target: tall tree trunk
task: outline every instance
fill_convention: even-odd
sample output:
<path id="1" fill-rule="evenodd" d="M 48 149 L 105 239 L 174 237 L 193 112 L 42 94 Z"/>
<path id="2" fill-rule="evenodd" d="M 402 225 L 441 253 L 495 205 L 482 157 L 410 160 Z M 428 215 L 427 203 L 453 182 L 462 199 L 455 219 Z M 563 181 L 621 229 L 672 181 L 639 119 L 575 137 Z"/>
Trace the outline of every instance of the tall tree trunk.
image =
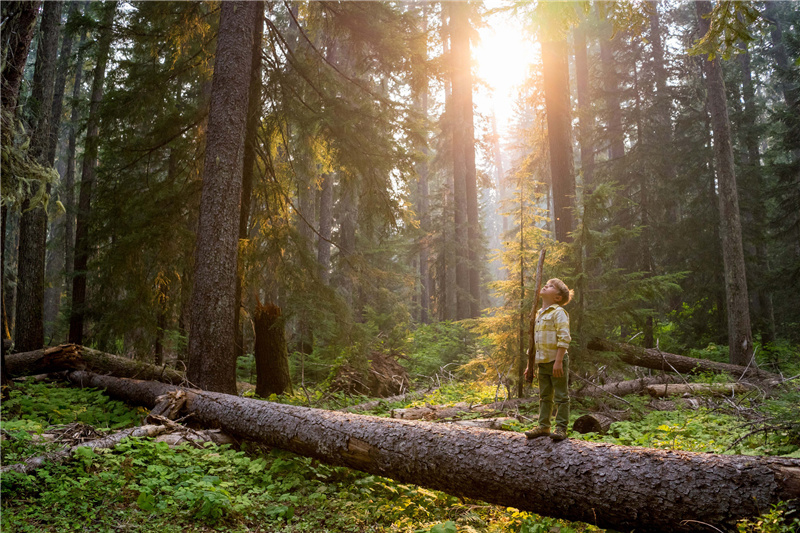
<path id="1" fill-rule="evenodd" d="M 625 156 L 624 135 L 622 121 L 622 115 L 620 99 L 620 90 L 614 51 L 619 41 L 618 37 L 607 37 L 610 29 L 609 23 L 606 27 L 606 35 L 600 37 L 600 53 L 603 76 L 603 81 L 606 109 L 606 119 L 609 142 L 608 156 L 611 161 L 616 161 Z"/>
<path id="2" fill-rule="evenodd" d="M 726 302 L 727 308 L 729 355 L 731 364 L 747 365 L 753 356 L 753 346 L 749 312 L 749 302 L 747 288 L 737 190 L 730 129 L 724 83 L 719 58 L 704 62 L 704 69 L 706 73 L 707 99 L 711 116 L 714 139 L 714 148 L 719 192 L 720 228 L 725 274 Z M 711 3 L 707 1 L 695 2 L 698 24 L 702 34 L 708 33 L 710 22 L 704 16 L 711 12 Z"/>
<path id="3" fill-rule="evenodd" d="M 569 81 L 566 38 L 557 41 L 542 39 L 542 55 L 544 86 L 553 198 L 553 209 L 552 216 L 554 220 L 556 240 L 560 242 L 571 242 L 570 232 L 573 228 L 575 185 L 570 127 L 571 127 Z"/>
<path id="4" fill-rule="evenodd" d="M 429 238 L 430 225 L 429 202 L 429 163 L 430 153 L 426 129 L 424 135 L 420 143 L 418 159 L 415 164 L 417 176 L 417 208 L 420 224 L 420 237 L 418 241 L 419 253 L 419 283 L 420 323 L 429 323 L 431 287 L 429 272 Z M 425 67 L 427 59 L 428 3 L 422 5 L 420 24 L 419 48 L 412 59 L 420 73 L 419 79 L 415 80 L 414 95 L 415 104 L 424 122 L 428 121 L 428 73 Z"/>
<path id="5" fill-rule="evenodd" d="M 468 315 L 459 318 L 477 318 L 480 314 L 481 295 L 480 284 L 481 228 L 479 218 L 477 194 L 477 175 L 475 157 L 475 144 L 473 106 L 473 83 L 471 69 L 470 34 L 472 30 L 469 18 L 471 8 L 469 2 L 456 2 L 451 5 L 451 37 L 454 66 L 452 87 L 455 117 L 454 151 L 463 159 L 464 171 L 463 178 L 466 214 L 467 236 L 467 260 L 468 282 L 464 287 L 467 291 Z M 466 305 L 462 308 L 467 311 Z"/>
<path id="6" fill-rule="evenodd" d="M 90 248 L 88 229 L 92 191 L 94 184 L 99 144 L 100 107 L 103 96 L 105 76 L 113 35 L 113 23 L 117 5 L 116 1 L 106 4 L 99 36 L 96 61 L 93 77 L 82 167 L 78 209 L 76 213 L 76 223 L 71 311 L 68 341 L 77 344 L 82 344 L 86 309 L 87 267 Z"/>
<path id="7" fill-rule="evenodd" d="M 573 34 L 574 39 L 576 83 L 578 107 L 580 156 L 581 168 L 584 190 L 588 190 L 592 186 L 594 169 L 593 120 L 590 104 L 589 83 L 589 75 L 586 22 L 584 22 L 575 27 Z"/>
<path id="8" fill-rule="evenodd" d="M 744 104 L 744 118 L 742 126 L 746 151 L 746 156 L 743 161 L 745 172 L 743 187 L 747 189 L 751 205 L 745 211 L 751 230 L 755 259 L 754 270 L 760 274 L 756 277 L 751 275 L 756 293 L 757 307 L 759 311 L 756 315 L 755 326 L 761 334 L 761 339 L 764 344 L 775 341 L 776 333 L 772 295 L 762 279 L 771 272 L 768 258 L 766 229 L 767 225 L 766 216 L 767 208 L 763 201 L 762 192 L 765 186 L 762 178 L 758 135 L 755 129 L 757 122 L 757 114 L 754 88 L 750 63 L 750 55 L 745 46 L 745 50 L 739 57 L 742 73 L 742 89 Z"/>
<path id="9" fill-rule="evenodd" d="M 191 309 L 187 376 L 191 382 L 202 389 L 236 393 L 236 365 L 234 357 L 237 265 L 238 236 L 243 168 L 243 159 L 253 44 L 253 25 L 261 19 L 255 2 L 237 1 L 222 3 L 213 78 L 195 259 L 195 270 Z"/>
<path id="10" fill-rule="evenodd" d="M 468 202 L 469 163 L 466 148 L 472 146 L 473 138 L 464 111 L 471 99 L 471 86 L 469 40 L 469 5 L 464 2 L 453 2 L 448 5 L 451 52 L 451 85 L 452 91 L 448 117 L 452 134 L 452 158 L 453 162 L 455 247 L 456 259 L 457 320 L 469 318 L 471 314 L 470 294 L 470 252 Z M 469 121 L 472 116 L 470 108 Z"/>
<path id="11" fill-rule="evenodd" d="M 254 311 L 255 333 L 255 357 L 257 373 L 256 394 L 263 398 L 268 398 L 272 394 L 292 393 L 292 389 L 284 327 L 284 320 L 281 315 L 281 308 L 268 302 L 263 305 L 259 303 Z"/>
<path id="12" fill-rule="evenodd" d="M 66 169 L 64 179 L 65 199 L 64 203 L 66 212 L 64 216 L 65 248 L 64 260 L 65 264 L 66 298 L 71 305 L 72 299 L 73 274 L 75 247 L 75 176 L 78 123 L 80 119 L 80 107 L 78 103 L 80 98 L 83 78 L 83 67 L 84 53 L 83 46 L 86 36 L 84 31 L 79 40 L 77 59 L 75 65 L 75 74 L 72 94 L 70 119 L 67 133 L 68 139 Z"/>
<path id="13" fill-rule="evenodd" d="M 184 389 L 187 399 L 185 407 L 196 422 L 220 428 L 233 435 L 338 465 L 453 494 L 544 515 L 625 531 L 634 530 L 654 533 L 708 530 L 708 524 L 725 529 L 733 528 L 739 519 L 755 516 L 781 501 L 789 502 L 789 509 L 797 508 L 796 498 L 800 492 L 800 459 L 708 454 L 621 446 L 575 440 L 559 442 L 529 440 L 519 433 L 462 427 L 446 424 L 384 418 L 308 408 L 215 393 Z M 113 397 L 154 406 L 157 397 L 177 389 L 172 385 L 121 379 L 75 371 L 68 376 L 74 384 L 104 389 Z"/>
<path id="14" fill-rule="evenodd" d="M 243 169 L 238 236 L 239 246 L 248 239 L 249 233 L 250 206 L 254 179 L 256 168 L 256 152 L 257 132 L 261 117 L 262 69 L 261 64 L 264 5 L 263 1 L 257 1 L 256 16 L 261 18 L 261 22 L 257 21 L 253 26 L 253 42 L 251 56 L 251 70 L 248 91 L 248 101 L 243 162 Z M 241 314 L 244 306 L 242 300 L 244 279 L 241 258 L 237 254 L 237 270 L 234 317 L 235 344 L 234 355 L 235 360 L 245 354 L 244 339 L 241 323 Z"/>
<path id="15" fill-rule="evenodd" d="M 319 235 L 317 247 L 317 260 L 319 267 L 319 277 L 323 284 L 327 285 L 330 280 L 331 239 L 332 233 L 333 211 L 333 189 L 334 173 L 326 173 L 322 175 L 320 195 L 319 218 Z"/>
<path id="16" fill-rule="evenodd" d="M 44 289 L 47 224 L 47 214 L 44 204 L 30 208 L 27 199 L 22 205 L 22 215 L 20 221 L 20 240 L 18 266 L 17 326 L 15 333 L 15 346 L 18 351 L 27 351 L 44 346 Z M 47 160 L 52 122 L 51 118 L 62 1 L 45 2 L 42 12 L 31 98 L 28 105 L 31 112 L 31 123 L 36 125 L 30 139 L 31 157 L 44 166 L 52 166 L 52 162 Z M 39 183 L 38 188 L 44 187 L 49 195 L 50 184 Z"/>
<path id="17" fill-rule="evenodd" d="M 353 310 L 354 314 L 358 315 L 359 311 L 353 308 L 356 301 L 355 295 L 356 287 L 356 273 L 350 258 L 356 254 L 356 229 L 358 218 L 358 183 L 356 179 L 340 176 L 340 185 L 341 194 L 339 202 L 340 211 L 339 216 L 339 241 L 338 245 L 339 251 L 338 267 L 340 279 L 340 286 L 343 291 L 348 306 Z"/>

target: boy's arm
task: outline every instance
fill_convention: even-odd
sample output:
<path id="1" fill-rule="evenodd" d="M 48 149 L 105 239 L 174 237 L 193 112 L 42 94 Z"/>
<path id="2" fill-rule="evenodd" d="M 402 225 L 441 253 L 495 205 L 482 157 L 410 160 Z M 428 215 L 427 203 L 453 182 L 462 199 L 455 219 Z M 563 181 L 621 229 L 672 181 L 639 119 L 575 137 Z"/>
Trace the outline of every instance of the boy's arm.
<path id="1" fill-rule="evenodd" d="M 563 308 L 558 308 L 556 316 L 556 336 L 558 348 L 554 365 L 553 372 L 553 377 L 563 377 L 563 359 L 571 341 L 571 337 L 569 327 L 569 317 Z"/>
<path id="2" fill-rule="evenodd" d="M 563 377 L 563 359 L 566 352 L 566 348 L 559 347 L 557 351 L 556 357 L 553 368 L 553 377 Z"/>

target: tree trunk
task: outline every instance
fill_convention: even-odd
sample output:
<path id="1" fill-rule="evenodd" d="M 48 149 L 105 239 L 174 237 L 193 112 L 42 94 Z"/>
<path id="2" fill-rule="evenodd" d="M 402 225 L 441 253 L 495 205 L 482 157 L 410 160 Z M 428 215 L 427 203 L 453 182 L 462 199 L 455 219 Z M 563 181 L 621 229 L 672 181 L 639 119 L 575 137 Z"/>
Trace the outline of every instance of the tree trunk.
<path id="1" fill-rule="evenodd" d="M 272 394 L 292 393 L 292 389 L 284 327 L 284 321 L 281 315 L 281 308 L 268 302 L 264 305 L 258 304 L 254 312 L 255 332 L 255 355 L 257 374 L 256 394 L 263 398 L 268 398 Z"/>
<path id="2" fill-rule="evenodd" d="M 320 196 L 319 221 L 319 235 L 317 249 L 317 261 L 319 265 L 319 277 L 323 284 L 328 285 L 330 278 L 331 238 L 332 234 L 333 200 L 333 189 L 334 173 L 324 173 L 322 177 Z"/>
<path id="3" fill-rule="evenodd" d="M 742 186 L 750 200 L 750 205 L 743 210 L 750 232 L 755 265 L 754 263 L 749 270 L 756 295 L 755 303 L 758 311 L 754 316 L 754 325 L 761 334 L 762 343 L 766 344 L 774 341 L 776 337 L 773 302 L 771 293 L 763 279 L 769 277 L 770 267 L 768 256 L 766 231 L 767 225 L 766 216 L 767 208 L 761 196 L 765 186 L 761 171 L 759 143 L 757 128 L 758 113 L 756 108 L 755 93 L 750 63 L 750 55 L 745 46 L 745 51 L 739 55 L 742 73 L 742 94 L 744 102 L 744 119 L 740 128 L 743 132 L 746 151 L 742 163 L 745 170 Z M 752 281 L 748 280 L 748 286 Z"/>
<path id="4" fill-rule="evenodd" d="M 594 169 L 593 120 L 590 101 L 589 88 L 589 68 L 587 46 L 587 36 L 586 23 L 581 23 L 573 30 L 575 57 L 576 87 L 577 91 L 579 124 L 580 158 L 584 189 L 588 190 L 592 186 Z"/>
<path id="5" fill-rule="evenodd" d="M 46 203 L 29 209 L 27 199 L 22 205 L 22 214 L 20 220 L 20 238 L 18 266 L 17 317 L 15 336 L 15 348 L 21 352 L 36 349 L 44 346 L 44 292 L 47 222 Z M 35 126 L 30 138 L 31 157 L 44 166 L 53 166 L 47 155 L 51 134 L 53 93 L 62 1 L 44 2 L 40 27 L 32 92 L 28 106 L 31 112 L 31 124 Z M 33 187 L 46 188 L 46 193 L 50 192 L 50 184 L 40 183 Z"/>
<path id="6" fill-rule="evenodd" d="M 712 361 L 663 352 L 657 349 L 647 349 L 623 343 L 617 343 L 600 339 L 594 339 L 587 344 L 590 350 L 617 352 L 623 361 L 631 365 L 670 372 L 689 373 L 711 372 L 718 373 L 727 373 L 738 379 L 742 376 L 752 379 L 778 382 L 782 381 L 781 376 L 758 369 L 752 365 L 748 367 L 716 362 Z"/>
<path id="7" fill-rule="evenodd" d="M 239 247 L 249 238 L 249 231 L 250 207 L 254 177 L 256 170 L 256 151 L 257 133 L 261 115 L 262 72 L 261 63 L 263 24 L 263 18 L 259 24 L 258 20 L 253 26 L 253 42 L 251 54 L 251 70 L 248 91 L 248 101 L 243 162 L 243 170 L 238 233 Z M 237 253 L 237 270 L 234 317 L 235 344 L 234 355 L 235 360 L 245 354 L 244 340 L 241 323 L 241 313 L 244 306 L 242 299 L 244 280 L 243 276 L 244 272 L 241 258 Z M 256 10 L 256 17 L 263 17 L 264 9 L 263 1 L 259 1 Z"/>
<path id="8" fill-rule="evenodd" d="M 2 19 L 4 23 L 2 43 L 3 60 L 1 97 L 2 101 L 2 109 L 9 114 L 8 119 L 14 119 L 20 86 L 34 33 L 36 22 L 41 1 L 9 1 L 2 3 Z M 3 129 L 8 128 L 4 121 Z M 3 121 L 7 120 L 4 116 Z"/>
<path id="9" fill-rule="evenodd" d="M 68 127 L 68 139 L 66 168 L 64 180 L 65 199 L 64 203 L 66 212 L 64 216 L 65 248 L 65 261 L 66 299 L 71 305 L 72 299 L 73 274 L 75 245 L 75 202 L 74 198 L 76 157 L 78 126 L 80 115 L 80 107 L 78 103 L 81 93 L 83 70 L 84 50 L 83 45 L 87 36 L 82 32 L 79 43 L 77 59 L 75 65 L 75 74 L 72 95 L 70 120 Z"/>
<path id="10" fill-rule="evenodd" d="M 123 377 L 164 382 L 172 384 L 180 384 L 185 382 L 184 374 L 173 369 L 154 365 L 72 344 L 63 344 L 55 347 L 7 355 L 7 369 L 11 377 L 18 377 L 80 369 L 94 372 L 110 374 L 117 377 Z"/>
<path id="11" fill-rule="evenodd" d="M 429 323 L 431 287 L 429 276 L 429 239 L 430 225 L 429 202 L 429 164 L 430 154 L 427 131 L 419 142 L 419 152 L 415 167 L 417 175 L 417 207 L 420 225 L 420 236 L 418 240 L 419 254 L 419 285 L 420 323 Z M 420 36 L 417 50 L 412 60 L 420 74 L 419 79 L 415 80 L 414 95 L 415 104 L 424 122 L 428 121 L 429 108 L 428 73 L 426 68 L 428 41 L 427 37 L 428 27 L 428 5 L 423 3 L 419 26 Z"/>
<path id="12" fill-rule="evenodd" d="M 726 303 L 728 323 L 728 339 L 730 363 L 744 366 L 751 362 L 753 355 L 753 346 L 749 312 L 749 304 L 743 250 L 738 197 L 724 82 L 719 57 L 703 63 L 706 75 L 707 98 L 712 121 L 714 140 L 714 148 L 719 192 L 720 228 L 725 275 Z M 695 2 L 698 24 L 703 35 L 709 31 L 709 20 L 703 17 L 711 12 L 711 3 L 707 1 Z"/>
<path id="13" fill-rule="evenodd" d="M 238 234 L 242 180 L 244 143 L 248 103 L 249 83 L 252 64 L 253 25 L 262 19 L 257 15 L 257 4 L 253 2 L 224 2 L 221 8 L 205 156 L 203 184 L 195 257 L 195 270 L 188 347 L 188 376 L 191 382 L 203 389 L 236 393 L 236 365 L 234 357 Z"/>
<path id="14" fill-rule="evenodd" d="M 600 54 L 602 68 L 606 110 L 605 117 L 609 139 L 608 157 L 610 161 L 617 161 L 625 156 L 625 152 L 619 82 L 615 64 L 614 50 L 618 42 L 617 36 L 609 37 L 610 29 L 610 23 L 605 26 L 605 35 L 600 36 Z"/>
<path id="15" fill-rule="evenodd" d="M 542 40 L 542 57 L 544 86 L 553 198 L 553 214 L 556 240 L 560 242 L 571 242 L 570 233 L 573 229 L 573 213 L 575 190 L 575 182 L 573 172 L 573 161 L 570 128 L 570 96 L 566 38 L 556 41 Z"/>
<path id="16" fill-rule="evenodd" d="M 769 457 L 701 454 L 620 446 L 572 440 L 554 442 L 549 439 L 532 441 L 517 433 L 382 418 L 307 408 L 187 389 L 186 409 L 198 423 L 218 426 L 229 434 L 339 465 L 446 492 L 545 515 L 622 530 L 636 529 L 650 532 L 707 531 L 707 524 L 728 528 L 741 518 L 756 516 L 771 505 L 800 497 L 800 460 Z M 105 389 L 111 396 L 153 407 L 157 397 L 175 389 L 171 386 L 75 372 L 69 375 L 72 382 Z"/>
<path id="17" fill-rule="evenodd" d="M 88 230 L 92 191 L 95 178 L 99 144 L 100 105 L 103 97 L 105 75 L 113 34 L 113 22 L 118 2 L 110 2 L 106 7 L 98 40 L 97 62 L 94 70 L 82 168 L 78 210 L 76 214 L 76 224 L 71 311 L 68 340 L 73 344 L 82 344 L 84 324 L 86 312 L 86 301 L 87 271 L 90 246 Z"/>

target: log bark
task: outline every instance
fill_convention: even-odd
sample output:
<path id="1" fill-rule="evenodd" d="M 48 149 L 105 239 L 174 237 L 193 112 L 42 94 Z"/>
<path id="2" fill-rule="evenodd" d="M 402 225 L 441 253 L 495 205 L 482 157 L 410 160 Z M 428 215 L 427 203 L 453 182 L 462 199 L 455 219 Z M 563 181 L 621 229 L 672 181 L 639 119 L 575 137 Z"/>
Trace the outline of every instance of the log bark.
<path id="1" fill-rule="evenodd" d="M 700 394 L 711 394 L 719 396 L 733 396 L 742 394 L 753 389 L 754 387 L 739 383 L 691 383 L 678 384 L 651 385 L 647 387 L 647 391 L 650 396 L 655 397 L 682 396 L 687 394 L 693 396 Z"/>
<path id="2" fill-rule="evenodd" d="M 777 502 L 800 498 L 800 459 L 704 454 L 639 448 L 570 440 L 554 442 L 549 439 L 529 440 L 517 433 L 373 417 L 280 404 L 198 390 L 187 390 L 187 408 L 197 423 L 216 426 L 237 437 L 252 440 L 334 464 L 446 492 L 545 515 L 622 530 L 638 529 L 647 532 L 706 531 L 706 524 L 730 528 L 741 518 L 754 516 Z M 69 375 L 71 381 L 106 390 L 113 397 L 153 406 L 158 395 L 174 390 L 174 385 L 119 379 L 76 371 Z"/>
<path id="3" fill-rule="evenodd" d="M 173 369 L 149 364 L 119 356 L 102 352 L 74 344 L 64 344 L 55 347 L 7 355 L 6 359 L 7 371 L 11 377 L 17 377 L 59 372 L 69 370 L 86 370 L 94 372 L 111 374 L 118 377 L 123 377 L 157 381 L 174 384 L 180 384 L 186 381 L 183 373 Z"/>
<path id="4" fill-rule="evenodd" d="M 781 377 L 775 374 L 761 370 L 753 366 L 749 367 L 716 362 L 663 352 L 657 349 L 647 349 L 623 343 L 617 343 L 603 339 L 593 339 L 588 345 L 589 349 L 600 351 L 610 351 L 617 352 L 622 360 L 628 364 L 648 368 L 670 372 L 689 373 L 709 372 L 720 373 L 728 373 L 737 379 L 744 378 L 768 381 L 777 383 L 783 381 Z"/>

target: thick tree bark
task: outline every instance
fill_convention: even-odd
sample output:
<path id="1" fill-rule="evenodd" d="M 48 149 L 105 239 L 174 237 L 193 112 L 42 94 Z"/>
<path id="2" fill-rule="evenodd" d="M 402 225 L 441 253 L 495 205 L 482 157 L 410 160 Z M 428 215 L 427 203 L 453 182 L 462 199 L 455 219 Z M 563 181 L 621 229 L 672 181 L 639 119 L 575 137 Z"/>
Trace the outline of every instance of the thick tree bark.
<path id="1" fill-rule="evenodd" d="M 726 302 L 728 325 L 728 339 L 730 364 L 747 365 L 753 357 L 753 345 L 749 311 L 749 303 L 744 260 L 738 196 L 731 140 L 731 136 L 723 77 L 719 57 L 713 60 L 704 62 L 708 105 L 711 116 L 714 139 L 714 148 L 719 194 L 720 228 L 725 276 Z M 695 2 L 698 24 L 702 34 L 708 33 L 710 21 L 703 16 L 711 12 L 711 3 L 707 1 Z"/>
<path id="2" fill-rule="evenodd" d="M 571 139 L 570 96 L 566 38 L 556 41 L 546 39 L 542 41 L 542 57 L 544 86 L 553 198 L 553 214 L 556 240 L 560 242 L 571 242 L 570 232 L 573 230 L 575 185 Z"/>
<path id="3" fill-rule="evenodd" d="M 44 292 L 47 224 L 47 215 L 44 203 L 29 209 L 27 199 L 22 205 L 22 214 L 20 220 L 20 238 L 18 266 L 17 315 L 15 338 L 16 349 L 22 351 L 37 349 L 44 345 Z M 30 141 L 30 156 L 45 167 L 52 166 L 47 154 L 51 134 L 53 93 L 61 15 L 62 1 L 44 2 L 42 13 L 31 97 L 29 103 L 31 123 L 34 127 Z M 44 188 L 49 195 L 50 186 L 43 183 L 34 186 Z"/>
<path id="4" fill-rule="evenodd" d="M 205 156 L 203 184 L 195 257 L 195 269 L 188 348 L 188 376 L 191 382 L 203 389 L 236 393 L 235 361 L 234 357 L 237 265 L 238 234 L 242 181 L 244 142 L 247 115 L 250 73 L 252 68 L 253 24 L 262 20 L 257 14 L 257 2 L 224 2 L 221 8 Z"/>
<path id="5" fill-rule="evenodd" d="M 771 505 L 800 497 L 800 460 L 764 457 L 718 455 L 647 449 L 577 441 L 529 440 L 517 433 L 382 418 L 285 405 L 216 393 L 187 390 L 186 409 L 198 423 L 217 426 L 236 437 L 253 440 L 331 463 L 462 496 L 542 514 L 622 530 L 634 529 L 651 532 L 706 531 L 706 524 L 730 528 L 741 518 L 757 515 Z M 153 407 L 157 397 L 175 389 L 171 386 L 74 372 L 69 379 L 84 386 L 103 388 L 112 396 Z"/>
<path id="6" fill-rule="evenodd" d="M 59 372 L 79 369 L 122 377 L 156 381 L 173 384 L 180 384 L 185 383 L 184 373 L 162 366 L 158 366 L 72 344 L 64 344 L 55 347 L 7 355 L 7 366 L 8 376 L 17 377 Z"/>
<path id="7" fill-rule="evenodd" d="M 588 343 L 588 349 L 600 351 L 610 351 L 617 352 L 622 360 L 631 365 L 670 372 L 689 373 L 710 372 L 730 374 L 737 379 L 744 376 L 750 379 L 779 382 L 782 378 L 775 374 L 761 370 L 751 365 L 750 367 L 728 364 L 663 352 L 657 349 L 647 349 L 623 343 L 617 343 L 600 339 L 595 339 Z"/>
<path id="8" fill-rule="evenodd" d="M 83 158 L 78 209 L 76 215 L 76 232 L 75 239 L 71 311 L 68 341 L 75 344 L 82 344 L 86 307 L 87 270 L 90 247 L 88 230 L 92 191 L 94 184 L 99 145 L 100 106 L 103 96 L 105 76 L 113 35 L 113 22 L 118 2 L 110 2 L 105 8 L 98 43 L 96 65 L 94 70 Z"/>

